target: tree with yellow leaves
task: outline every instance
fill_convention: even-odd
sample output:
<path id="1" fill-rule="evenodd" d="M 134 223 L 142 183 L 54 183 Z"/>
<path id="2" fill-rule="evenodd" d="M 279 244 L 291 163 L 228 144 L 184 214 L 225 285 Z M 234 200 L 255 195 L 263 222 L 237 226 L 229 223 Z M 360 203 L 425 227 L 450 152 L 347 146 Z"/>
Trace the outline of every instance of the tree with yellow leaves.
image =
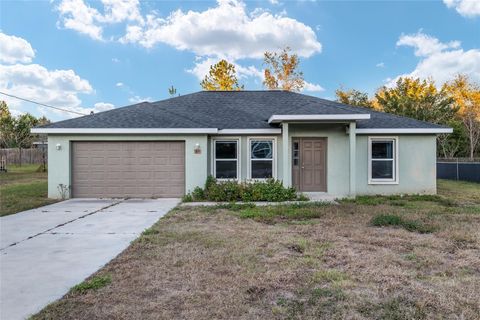
<path id="1" fill-rule="evenodd" d="M 235 66 L 227 61 L 223 59 L 217 63 L 211 66 L 209 73 L 200 84 L 204 90 L 209 91 L 234 91 L 243 90 L 244 87 L 239 85 L 237 80 Z"/>
<path id="2" fill-rule="evenodd" d="M 480 86 L 474 83 L 465 75 L 458 75 L 455 79 L 445 84 L 443 88 L 451 98 L 453 98 L 454 102 L 458 108 L 458 116 L 461 120 L 466 130 L 469 143 L 469 157 L 473 160 L 475 152 L 480 143 Z"/>
<path id="3" fill-rule="evenodd" d="M 384 86 L 378 90 L 375 96 L 377 105 L 382 111 L 425 121 L 441 124 L 447 123 L 447 121 L 455 116 L 456 110 L 453 100 L 444 90 L 437 89 L 433 80 L 423 80 L 406 77 L 402 77 L 397 80 L 395 87 L 388 87 Z"/>
<path id="4" fill-rule="evenodd" d="M 373 102 L 369 98 L 367 93 L 362 92 L 355 89 L 349 89 L 347 90 L 342 87 L 335 91 L 336 99 L 337 101 L 342 103 L 354 106 L 358 106 L 362 107 L 373 108 Z"/>
<path id="5" fill-rule="evenodd" d="M 297 54 L 290 54 L 291 49 L 287 47 L 280 52 L 265 52 L 264 57 L 264 64 L 268 66 L 264 71 L 264 76 L 265 78 L 263 82 L 264 86 L 271 90 L 280 89 L 288 91 L 299 91 L 304 87 L 305 83 L 302 72 L 298 70 L 300 60 L 299 59 Z"/>

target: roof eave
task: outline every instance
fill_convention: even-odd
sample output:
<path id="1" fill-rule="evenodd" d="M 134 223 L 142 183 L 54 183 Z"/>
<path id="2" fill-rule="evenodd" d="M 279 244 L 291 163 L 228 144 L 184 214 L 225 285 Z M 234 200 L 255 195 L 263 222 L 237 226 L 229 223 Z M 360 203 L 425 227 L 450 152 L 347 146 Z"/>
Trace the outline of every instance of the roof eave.
<path id="1" fill-rule="evenodd" d="M 347 121 L 366 120 L 370 119 L 370 114 L 332 114 L 326 115 L 314 114 L 312 115 L 273 115 L 268 119 L 268 123 L 294 122 L 313 122 L 334 121 Z"/>
<path id="2" fill-rule="evenodd" d="M 30 133 L 57 134 L 216 134 L 219 130 L 216 128 L 32 128 Z"/>
<path id="3" fill-rule="evenodd" d="M 358 127 L 355 131 L 356 134 L 414 134 L 437 134 L 452 133 L 454 129 L 450 128 L 364 128 L 358 129 Z M 348 128 L 347 131 L 348 133 Z"/>

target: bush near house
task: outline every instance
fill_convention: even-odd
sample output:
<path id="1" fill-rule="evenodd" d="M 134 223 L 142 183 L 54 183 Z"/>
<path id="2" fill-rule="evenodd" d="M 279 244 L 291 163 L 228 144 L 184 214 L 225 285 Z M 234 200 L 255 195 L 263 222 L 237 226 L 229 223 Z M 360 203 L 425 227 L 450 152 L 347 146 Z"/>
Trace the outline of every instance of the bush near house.
<path id="1" fill-rule="evenodd" d="M 233 181 L 218 181 L 209 175 L 203 189 L 199 187 L 195 188 L 192 192 L 183 197 L 183 202 L 200 201 L 208 201 L 225 202 L 242 201 L 246 202 L 263 201 L 275 202 L 297 200 L 306 200 L 304 196 L 298 196 L 294 188 L 285 188 L 280 180 L 270 179 L 264 181 L 244 182 L 240 183 Z"/>

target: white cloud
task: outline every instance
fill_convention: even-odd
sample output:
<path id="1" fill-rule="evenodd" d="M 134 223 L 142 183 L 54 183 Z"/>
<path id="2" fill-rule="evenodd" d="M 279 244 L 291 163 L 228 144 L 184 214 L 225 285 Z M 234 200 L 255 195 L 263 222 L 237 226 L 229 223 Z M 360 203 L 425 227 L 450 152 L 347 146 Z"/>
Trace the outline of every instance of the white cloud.
<path id="1" fill-rule="evenodd" d="M 274 5 L 278 5 L 279 3 L 279 1 L 277 0 L 268 0 L 270 4 Z"/>
<path id="2" fill-rule="evenodd" d="M 40 112 L 48 118 L 52 112 L 67 118 L 71 118 L 78 117 L 82 115 L 88 115 L 92 113 L 97 113 L 114 109 L 115 108 L 113 104 L 109 103 L 101 102 L 97 102 L 99 103 L 95 103 L 93 107 L 83 107 L 77 106 L 63 107 L 61 108 L 72 112 L 70 112 L 53 109 L 42 107 L 38 108 Z"/>
<path id="3" fill-rule="evenodd" d="M 99 103 L 95 103 L 94 106 L 93 110 L 95 113 L 110 110 L 115 108 L 114 104 L 102 102 L 97 102 Z"/>
<path id="4" fill-rule="evenodd" d="M 415 34 L 407 35 L 402 34 L 396 44 L 398 46 L 410 46 L 415 48 L 415 55 L 420 57 L 424 57 L 429 56 L 433 54 L 441 52 L 447 49 L 459 48 L 461 43 L 458 41 L 452 41 L 448 43 L 441 43 L 438 39 L 431 36 L 425 34 L 420 31 Z"/>
<path id="5" fill-rule="evenodd" d="M 0 88 L 12 94 L 43 103 L 69 107 L 80 105 L 80 100 L 77 95 L 80 93 L 90 94 L 94 91 L 88 81 L 81 78 L 72 70 L 55 70 L 51 71 L 40 65 L 36 64 L 24 65 L 16 64 L 14 65 L 0 65 Z"/>
<path id="6" fill-rule="evenodd" d="M 117 82 L 116 85 L 116 87 L 123 87 L 124 85 L 125 84 L 121 82 Z"/>
<path id="7" fill-rule="evenodd" d="M 130 103 L 134 104 L 142 102 L 151 102 L 154 100 L 150 97 L 141 97 L 137 95 L 133 96 L 128 99 Z"/>
<path id="8" fill-rule="evenodd" d="M 480 16 L 480 1 L 476 0 L 443 0 L 443 1 L 448 8 L 455 8 L 456 11 L 461 15 L 465 17 L 472 18 L 476 16 Z"/>
<path id="9" fill-rule="evenodd" d="M 100 15 L 98 11 L 84 3 L 83 0 L 63 0 L 57 7 L 57 9 L 61 15 L 63 27 L 69 29 L 85 34 L 96 40 L 102 40 L 102 28 L 96 24 L 96 17 Z"/>
<path id="10" fill-rule="evenodd" d="M 32 47 L 29 42 L 22 38 L 14 36 L 7 35 L 0 32 L 0 62 L 11 64 L 16 63 L 30 63 L 34 57 L 35 53 Z"/>
<path id="11" fill-rule="evenodd" d="M 322 51 L 322 47 L 313 29 L 305 24 L 287 16 L 286 10 L 275 14 L 259 7 L 249 11 L 241 0 L 218 0 L 216 5 L 203 11 L 183 11 L 179 9 L 161 18 L 156 11 L 151 11 L 144 16 L 141 15 L 138 0 L 122 0 L 119 5 L 113 0 L 102 0 L 103 12 L 86 4 L 83 0 L 63 0 L 57 8 L 60 13 L 61 22 L 65 28 L 69 28 L 88 35 L 94 39 L 103 40 L 104 25 L 118 23 L 126 23 L 126 33 L 118 40 L 121 42 L 138 44 L 146 48 L 150 48 L 160 43 L 182 50 L 193 52 L 197 56 L 194 67 L 186 71 L 201 80 L 208 72 L 210 65 L 224 58 L 236 65 L 237 74 L 240 79 L 250 77 L 263 80 L 263 72 L 254 66 L 245 66 L 238 61 L 244 59 L 262 59 L 265 51 L 276 51 L 288 46 L 301 57 L 309 57 Z M 137 102 L 139 98 L 125 85 L 117 82 L 117 86 L 129 91 L 131 96 L 131 101 Z M 311 85 L 312 91 L 320 91 L 319 87 Z M 115 57 L 112 62 L 119 62 Z M 279 2 L 272 0 L 273 5 Z"/>
<path id="12" fill-rule="evenodd" d="M 56 8 L 60 14 L 60 18 L 59 25 L 67 29 L 71 29 L 86 35 L 96 40 L 103 40 L 103 26 L 105 25 L 118 23 L 126 21 L 135 21 L 143 25 L 143 19 L 140 13 L 139 4 L 139 0 L 102 0 L 104 14 L 100 13 L 97 9 L 90 6 L 82 0 L 62 0 Z"/>
<path id="13" fill-rule="evenodd" d="M 111 59 L 113 63 L 118 63 L 121 61 L 119 59 L 114 57 L 114 58 Z"/>
<path id="14" fill-rule="evenodd" d="M 136 21 L 140 23 L 144 22 L 143 21 L 143 17 L 141 15 L 139 7 L 139 0 L 101 0 L 104 6 L 104 14 L 97 17 L 97 21 L 105 23 L 119 23 L 125 21 Z"/>
<path id="15" fill-rule="evenodd" d="M 50 70 L 38 64 L 31 64 L 34 55 L 34 51 L 31 46 L 26 40 L 13 36 L 7 36 L 0 33 L 1 40 L 8 40 L 7 46 L 15 47 L 5 52 L 14 54 L 13 58 L 5 59 L 7 55 L 3 55 L 5 46 L 2 43 L 2 62 L 11 63 L 18 62 L 14 64 L 0 64 L 0 90 L 19 97 L 76 112 L 87 114 L 91 111 L 98 111 L 113 107 L 113 105 L 105 103 L 100 103 L 91 108 L 82 108 L 79 94 L 91 94 L 95 92 L 87 80 L 83 79 L 72 70 Z M 5 99 L 13 111 L 17 114 L 24 113 L 24 107 L 27 103 L 14 98 L 6 97 Z M 50 108 L 42 107 L 37 107 L 41 114 L 48 116 L 52 115 L 52 112 L 64 116 L 71 117 L 75 115 Z M 24 64 L 17 63 L 22 61 Z"/>
<path id="16" fill-rule="evenodd" d="M 321 86 L 319 84 L 315 84 L 305 81 L 305 84 L 302 90 L 302 91 L 311 92 L 321 92 L 326 90 Z"/>
<path id="17" fill-rule="evenodd" d="M 199 80 L 203 80 L 210 70 L 210 66 L 216 63 L 220 60 L 219 58 L 207 57 L 209 58 L 196 57 L 196 61 L 194 67 L 185 71 L 195 76 Z M 235 62 L 232 62 L 235 66 L 236 73 L 239 79 L 244 79 L 249 77 L 260 78 L 263 80 L 263 72 L 254 66 L 248 66 L 244 67 Z"/>
<path id="18" fill-rule="evenodd" d="M 428 78 L 435 80 L 438 85 L 440 85 L 456 76 L 460 73 L 468 75 L 475 81 L 480 81 L 480 49 L 475 49 L 465 50 L 456 45 L 459 41 L 454 41 L 447 43 L 442 43 L 437 39 L 427 35 L 421 34 L 419 38 L 430 39 L 424 43 L 423 42 L 409 41 L 402 44 L 407 45 L 420 50 L 421 54 L 415 54 L 421 58 L 415 69 L 411 72 L 396 77 L 390 80 L 388 85 L 392 85 L 400 76 L 407 76 L 425 79 Z M 409 37 L 414 37 L 420 34 L 416 34 Z M 430 44 L 423 46 L 426 43 Z"/>
<path id="19" fill-rule="evenodd" d="M 385 67 L 385 63 L 383 62 L 379 62 L 381 63 L 377 63 L 376 66 L 376 67 L 383 68 Z"/>
<path id="20" fill-rule="evenodd" d="M 126 35 L 120 40 L 124 43 L 138 43 L 148 49 L 158 43 L 164 43 L 180 50 L 189 50 L 200 56 L 217 56 L 222 55 L 232 60 L 246 58 L 262 58 L 265 51 L 274 51 L 289 45 L 296 53 L 303 57 L 308 57 L 321 51 L 322 47 L 312 28 L 294 19 L 287 17 L 283 14 L 274 15 L 267 11 L 255 10 L 249 14 L 246 10 L 244 2 L 234 0 L 219 0 L 217 6 L 203 11 L 192 11 L 184 12 L 180 10 L 175 11 L 165 18 L 161 18 L 154 14 L 148 14 L 142 27 L 140 24 L 128 26 Z"/>

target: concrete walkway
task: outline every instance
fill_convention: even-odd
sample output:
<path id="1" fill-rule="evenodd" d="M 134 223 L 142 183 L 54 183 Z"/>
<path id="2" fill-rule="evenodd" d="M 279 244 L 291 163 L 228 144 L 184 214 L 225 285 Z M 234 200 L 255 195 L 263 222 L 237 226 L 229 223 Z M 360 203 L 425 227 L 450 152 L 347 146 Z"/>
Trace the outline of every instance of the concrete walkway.
<path id="1" fill-rule="evenodd" d="M 179 203 L 180 199 L 131 199 L 127 200 L 117 199 L 73 199 L 51 205 L 0 218 L 0 319 L 23 319 L 37 312 L 49 303 L 61 298 L 71 287 L 81 282 L 123 251 L 143 230 L 149 227 Z"/>

